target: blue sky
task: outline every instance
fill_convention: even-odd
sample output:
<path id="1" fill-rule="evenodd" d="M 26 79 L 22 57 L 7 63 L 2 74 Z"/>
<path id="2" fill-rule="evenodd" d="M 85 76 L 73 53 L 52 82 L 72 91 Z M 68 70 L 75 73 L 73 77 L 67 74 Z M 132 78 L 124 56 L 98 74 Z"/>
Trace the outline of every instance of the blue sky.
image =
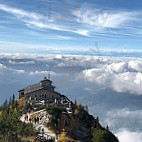
<path id="1" fill-rule="evenodd" d="M 142 4 L 140 0 L 133 1 L 111 0 L 89 0 L 84 2 L 83 0 L 74 1 L 60 0 L 61 1 L 53 0 L 12 0 L 13 1 L 7 0 L 0 0 L 0 52 L 9 52 L 11 53 L 20 52 L 28 53 L 26 52 L 34 53 L 38 53 L 40 49 L 41 53 L 49 53 L 50 50 L 74 50 L 95 49 L 96 42 L 99 45 L 98 49 L 109 50 L 141 50 L 142 40 L 141 41 L 142 31 L 142 9 L 141 11 Z"/>

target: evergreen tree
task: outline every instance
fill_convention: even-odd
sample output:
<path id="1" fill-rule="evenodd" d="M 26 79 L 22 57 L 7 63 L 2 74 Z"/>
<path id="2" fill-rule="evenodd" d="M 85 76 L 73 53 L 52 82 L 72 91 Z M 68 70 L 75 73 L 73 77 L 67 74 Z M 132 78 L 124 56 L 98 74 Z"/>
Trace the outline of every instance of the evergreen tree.
<path id="1" fill-rule="evenodd" d="M 8 107 L 8 103 L 7 98 L 3 104 L 2 109 L 4 110 Z"/>
<path id="2" fill-rule="evenodd" d="M 99 118 L 97 116 L 96 121 L 96 128 L 99 128 L 100 126 L 99 122 Z"/>
<path id="3" fill-rule="evenodd" d="M 89 112 L 88 107 L 86 104 L 85 109 L 88 113 Z"/>
<path id="4" fill-rule="evenodd" d="M 13 105 L 12 104 L 12 98 L 10 96 L 9 102 L 9 106 Z"/>
<path id="5" fill-rule="evenodd" d="M 18 108 L 18 104 L 17 99 L 14 103 L 14 108 L 18 109 L 16 108 Z"/>
<path id="6" fill-rule="evenodd" d="M 106 129 L 108 132 L 109 130 L 109 126 L 107 124 Z"/>
<path id="7" fill-rule="evenodd" d="M 75 105 L 77 105 L 77 100 L 75 98 Z"/>
<path id="8" fill-rule="evenodd" d="M 15 100 L 15 95 L 13 93 L 12 100 L 12 106 L 14 104 Z"/>
<path id="9" fill-rule="evenodd" d="M 95 129 L 94 130 L 92 134 L 93 136 L 93 140 L 92 138 L 93 142 L 119 142 L 117 138 L 110 132 L 105 130 L 102 130 L 97 128 Z"/>

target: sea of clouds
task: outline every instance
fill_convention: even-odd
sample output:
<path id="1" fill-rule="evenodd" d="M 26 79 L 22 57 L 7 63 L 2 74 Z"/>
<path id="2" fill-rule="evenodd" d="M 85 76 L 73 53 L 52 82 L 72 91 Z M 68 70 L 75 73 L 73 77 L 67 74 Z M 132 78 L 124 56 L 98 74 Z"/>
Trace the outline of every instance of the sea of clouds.
<path id="1" fill-rule="evenodd" d="M 73 101 L 77 99 L 79 103 L 89 106 L 89 112 L 95 117 L 99 116 L 101 122 L 103 126 L 109 125 L 111 131 L 116 134 L 121 142 L 141 142 L 142 136 L 142 120 L 141 122 L 142 114 L 142 58 L 115 57 L 82 56 L 68 55 L 64 56 L 60 55 L 45 55 L 13 54 L 0 54 L 0 97 L 1 95 L 0 103 L 1 103 L 10 96 L 14 93 L 18 98 L 18 90 L 34 83 L 37 83 L 46 76 L 48 77 L 49 70 L 50 68 L 51 78 L 53 80 L 53 84 L 56 86 L 56 90 L 60 92 L 68 97 Z"/>

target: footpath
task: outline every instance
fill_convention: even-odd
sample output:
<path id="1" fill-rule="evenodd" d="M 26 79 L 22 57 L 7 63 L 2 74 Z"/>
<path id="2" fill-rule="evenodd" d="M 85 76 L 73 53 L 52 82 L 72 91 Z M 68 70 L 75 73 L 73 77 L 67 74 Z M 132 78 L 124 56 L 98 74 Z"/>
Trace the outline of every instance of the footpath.
<path id="1" fill-rule="evenodd" d="M 47 140 L 55 140 L 53 141 L 57 142 L 57 139 L 56 134 L 55 134 L 46 127 L 49 120 L 49 116 L 50 117 L 47 113 L 45 109 L 43 110 L 42 110 L 34 112 L 23 114 L 20 119 L 22 122 L 28 123 L 32 123 L 34 128 L 37 130 L 40 130 L 40 134 L 37 136 L 45 138 Z M 38 121 L 36 122 L 33 120 L 36 118 L 38 118 Z"/>

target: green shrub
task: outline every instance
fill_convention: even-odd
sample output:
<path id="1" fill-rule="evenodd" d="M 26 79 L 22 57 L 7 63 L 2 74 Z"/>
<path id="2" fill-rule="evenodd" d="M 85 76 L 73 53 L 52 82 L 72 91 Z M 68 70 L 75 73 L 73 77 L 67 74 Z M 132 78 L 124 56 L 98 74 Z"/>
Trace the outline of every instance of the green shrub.
<path id="1" fill-rule="evenodd" d="M 56 119 L 60 118 L 62 113 L 62 112 L 66 111 L 66 109 L 61 107 L 49 106 L 48 106 L 46 110 L 47 110 L 47 113 L 51 115 Z"/>
<path id="2" fill-rule="evenodd" d="M 118 139 L 110 132 L 106 130 L 96 129 L 98 128 L 94 129 L 93 134 L 92 132 L 93 137 L 92 141 L 93 139 L 93 142 L 118 142 Z"/>
<path id="3" fill-rule="evenodd" d="M 13 108 L 11 108 L 3 110 L 1 115 L 0 116 L 0 135 L 4 135 L 4 136 L 8 134 L 9 133 L 11 135 L 18 136 L 16 135 L 29 136 L 37 135 L 37 131 L 33 128 L 32 124 L 28 124 L 21 122 L 19 118 L 20 118 L 20 114 L 22 114 L 18 111 L 15 111 L 15 108 L 13 111 Z"/>
<path id="4" fill-rule="evenodd" d="M 43 105 L 39 107 L 34 111 L 40 111 L 38 110 L 46 109 L 48 107 L 45 105 Z"/>

